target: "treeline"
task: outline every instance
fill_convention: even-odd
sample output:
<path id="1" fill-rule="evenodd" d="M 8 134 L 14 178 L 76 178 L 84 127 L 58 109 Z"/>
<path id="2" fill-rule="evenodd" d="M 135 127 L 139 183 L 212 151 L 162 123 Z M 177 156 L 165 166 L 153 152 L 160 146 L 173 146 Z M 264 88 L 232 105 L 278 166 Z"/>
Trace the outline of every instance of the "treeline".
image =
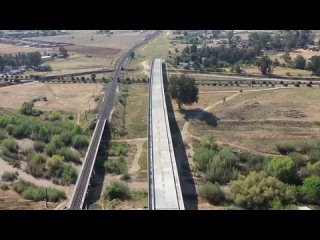
<path id="1" fill-rule="evenodd" d="M 292 209 L 301 204 L 320 204 L 320 142 L 278 143 L 277 147 L 280 152 L 288 156 L 282 156 L 266 157 L 253 155 L 245 152 L 241 153 L 235 152 L 229 147 L 219 147 L 212 137 L 204 140 L 196 146 L 193 158 L 195 165 L 195 170 L 201 172 L 205 175 L 205 183 L 200 189 L 199 194 L 210 202 L 215 203 L 221 203 L 225 198 L 224 194 L 221 192 L 220 185 L 229 184 L 231 191 L 231 199 L 238 206 L 249 209 Z"/>
<path id="2" fill-rule="evenodd" d="M 188 45 L 182 52 L 181 56 L 177 56 L 174 60 L 174 64 L 177 65 L 181 62 L 194 62 L 194 69 L 200 69 L 201 65 L 205 68 L 213 68 L 213 69 L 217 68 L 228 67 L 234 64 L 239 61 L 243 63 L 249 64 L 254 62 L 259 53 L 252 48 L 244 49 L 246 48 L 228 48 L 223 45 L 216 48 L 212 47 L 204 46 L 197 50 L 197 46 L 195 44 L 190 47 Z"/>
<path id="3" fill-rule="evenodd" d="M 314 37 L 310 30 L 289 30 L 273 35 L 271 33 L 263 32 L 256 32 L 249 34 L 248 39 L 248 46 L 253 47 L 256 51 L 260 51 L 264 49 L 267 50 L 282 50 L 289 51 L 293 49 L 301 48 L 305 48 L 308 44 L 312 44 Z"/>
<path id="4" fill-rule="evenodd" d="M 3 71 L 5 66 L 11 66 L 15 67 L 24 66 L 30 67 L 34 66 L 38 66 L 41 62 L 41 56 L 40 52 L 36 51 L 37 52 L 26 53 L 8 54 L 0 55 L 0 71 Z"/>

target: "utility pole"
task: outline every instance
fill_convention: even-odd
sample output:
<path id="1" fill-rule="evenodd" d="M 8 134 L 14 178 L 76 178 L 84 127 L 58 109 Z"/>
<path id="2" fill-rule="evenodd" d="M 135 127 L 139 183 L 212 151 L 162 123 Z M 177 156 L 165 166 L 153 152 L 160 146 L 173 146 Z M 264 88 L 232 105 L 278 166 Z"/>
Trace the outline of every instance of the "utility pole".
<path id="1" fill-rule="evenodd" d="M 45 204 L 46 208 L 48 208 L 47 204 L 48 198 L 47 191 L 47 187 L 45 190 L 46 194 L 45 199 Z"/>

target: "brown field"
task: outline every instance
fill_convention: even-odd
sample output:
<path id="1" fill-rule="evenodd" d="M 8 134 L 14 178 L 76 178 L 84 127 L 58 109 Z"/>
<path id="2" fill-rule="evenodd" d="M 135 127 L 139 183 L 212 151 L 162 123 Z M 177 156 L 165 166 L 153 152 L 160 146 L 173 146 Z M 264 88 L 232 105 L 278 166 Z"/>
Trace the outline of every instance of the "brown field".
<path id="1" fill-rule="evenodd" d="M 275 90 L 255 92 L 244 92 L 223 104 L 218 105 L 212 109 L 210 111 L 217 120 L 217 126 L 211 126 L 201 121 L 192 122 L 189 128 L 189 132 L 199 137 L 213 135 L 216 139 L 220 141 L 260 152 L 277 154 L 275 143 L 281 141 L 290 140 L 299 141 L 304 141 L 308 139 L 315 139 L 319 136 L 320 130 L 320 124 L 319 120 L 320 114 L 320 95 L 317 89 L 283 89 L 279 90 Z"/>
<path id="2" fill-rule="evenodd" d="M 67 46 L 65 47 L 68 51 L 73 52 L 79 54 L 96 56 L 103 57 L 108 57 L 113 56 L 120 52 L 122 50 L 118 49 L 102 47 L 91 46 L 77 45 L 70 45 L 72 46 Z M 55 49 L 55 51 L 58 51 L 58 49 Z"/>
<path id="3" fill-rule="evenodd" d="M 39 37 L 29 38 L 34 39 L 46 41 L 58 42 L 73 43 L 71 44 L 91 46 L 119 49 L 125 49 L 142 39 L 148 33 L 146 32 L 142 33 L 138 32 L 133 32 L 125 30 L 123 31 L 112 31 L 114 32 L 110 37 L 106 34 L 97 34 L 95 30 L 72 30 L 68 31 L 70 34 L 54 36 Z"/>
<path id="4" fill-rule="evenodd" d="M 0 210 L 44 210 L 49 209 L 53 210 L 60 203 L 48 203 L 48 208 L 46 208 L 45 203 L 44 201 L 38 202 L 34 202 L 30 200 L 26 200 L 24 199 L 18 194 L 14 191 L 10 189 L 6 191 L 0 190 Z"/>
<path id="5" fill-rule="evenodd" d="M 33 48 L 31 47 L 19 46 L 8 44 L 0 43 L 0 54 L 14 54 L 20 52 L 31 52 L 38 51 L 42 52 L 43 50 L 44 49 Z"/>
<path id="6" fill-rule="evenodd" d="M 77 112 L 84 112 L 85 110 L 94 108 L 97 104 L 94 100 L 94 96 L 103 94 L 102 85 L 96 84 L 54 84 L 33 82 L 29 83 L 0 88 L 0 107 L 7 108 L 19 109 L 23 102 L 29 101 L 35 98 L 42 97 L 47 97 L 48 101 L 39 101 L 34 104 L 36 108 L 46 111 L 57 110 Z"/>

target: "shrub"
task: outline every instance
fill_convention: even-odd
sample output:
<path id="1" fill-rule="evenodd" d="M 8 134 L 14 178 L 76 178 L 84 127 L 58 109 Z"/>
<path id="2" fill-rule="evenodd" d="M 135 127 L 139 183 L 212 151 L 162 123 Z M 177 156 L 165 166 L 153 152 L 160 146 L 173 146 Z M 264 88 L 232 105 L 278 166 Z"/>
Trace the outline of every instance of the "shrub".
<path id="1" fill-rule="evenodd" d="M 77 149 L 78 150 L 86 150 L 87 146 L 88 148 L 89 143 L 87 137 L 83 135 L 78 134 L 74 136 L 73 135 L 72 142 L 73 147 Z"/>
<path id="2" fill-rule="evenodd" d="M 35 177 L 39 177 L 43 176 L 45 170 L 46 156 L 42 154 L 33 153 L 28 156 L 26 171 Z"/>
<path id="3" fill-rule="evenodd" d="M 44 143 L 39 141 L 35 141 L 34 144 L 34 150 L 37 152 L 43 152 L 45 148 L 45 144 Z"/>
<path id="4" fill-rule="evenodd" d="M 250 153 L 246 152 L 243 152 L 239 154 L 239 161 L 245 163 L 245 172 L 246 174 L 250 172 L 251 171 L 258 171 L 256 172 L 263 170 L 265 166 L 265 158 L 262 156 L 258 155 L 254 155 Z"/>
<path id="5" fill-rule="evenodd" d="M 305 201 L 309 203 L 313 203 L 318 204 L 320 203 L 320 177 L 318 176 L 313 176 L 309 177 L 304 180 L 300 190 L 304 200 Z"/>
<path id="6" fill-rule="evenodd" d="M 223 161 L 226 166 L 232 166 L 239 161 L 239 159 L 232 151 L 230 147 L 223 147 L 219 152 L 219 156 L 222 161 Z"/>
<path id="7" fill-rule="evenodd" d="M 270 201 L 271 201 L 278 197 L 282 202 L 286 202 L 292 200 L 293 198 L 292 194 L 289 189 L 287 185 L 283 183 L 276 178 L 268 175 L 263 171 L 258 173 L 253 171 L 246 176 L 240 175 L 237 180 L 231 181 L 230 185 L 231 189 L 232 197 L 236 205 L 250 209 L 264 209 L 268 207 Z"/>
<path id="8" fill-rule="evenodd" d="M 72 115 L 68 115 L 67 119 L 72 120 L 74 119 L 74 116 Z"/>
<path id="9" fill-rule="evenodd" d="M 20 181 L 13 184 L 13 188 L 17 193 L 22 195 L 23 198 L 31 200 L 38 202 L 39 201 L 44 201 L 46 198 L 46 189 L 41 187 L 37 187 L 31 183 L 20 180 Z M 60 190 L 48 188 L 47 191 L 48 201 L 52 202 L 56 202 L 66 198 L 65 192 L 64 192 Z"/>
<path id="10" fill-rule="evenodd" d="M 49 121 L 56 121 L 61 120 L 61 116 L 59 112 L 51 112 L 48 118 Z"/>
<path id="11" fill-rule="evenodd" d="M 122 175 L 120 179 L 126 181 L 130 179 L 131 177 L 127 170 L 122 174 Z"/>
<path id="12" fill-rule="evenodd" d="M 17 174 L 13 172 L 11 172 L 5 171 L 1 176 L 1 180 L 4 181 L 13 181 L 17 179 Z"/>
<path id="13" fill-rule="evenodd" d="M 13 153 L 17 152 L 17 146 L 18 148 L 16 140 L 13 138 L 6 138 L 8 139 L 4 139 L 2 142 L 2 146 L 8 150 L 9 151 Z"/>
<path id="14" fill-rule="evenodd" d="M 60 177 L 62 173 L 63 169 L 63 164 L 64 158 L 61 156 L 57 155 L 53 155 L 52 157 L 47 160 L 45 167 L 47 169 L 49 176 L 56 177 Z"/>
<path id="15" fill-rule="evenodd" d="M 317 162 L 313 164 L 309 163 L 308 162 L 307 169 L 308 171 L 311 175 L 320 176 L 320 162 Z"/>
<path id="16" fill-rule="evenodd" d="M 274 157 L 273 159 L 269 161 L 266 167 L 267 173 L 268 171 L 271 175 L 276 177 L 281 181 L 288 183 L 293 183 L 296 179 L 296 170 L 293 162 L 290 158 L 286 157 L 287 158 L 282 158 Z"/>
<path id="17" fill-rule="evenodd" d="M 113 143 L 109 153 L 110 156 L 122 156 L 126 155 L 127 151 L 127 146 L 123 144 L 117 144 Z"/>
<path id="18" fill-rule="evenodd" d="M 5 129 L 1 129 L 0 127 L 0 141 L 1 141 L 6 138 L 7 138 L 8 134 L 7 136 L 7 131 Z"/>
<path id="19" fill-rule="evenodd" d="M 208 168 L 206 172 L 206 180 L 212 182 L 218 182 L 222 184 L 224 184 L 228 182 L 232 179 L 236 177 L 238 173 L 236 172 L 238 171 L 233 171 L 233 169 L 229 167 L 224 166 L 223 163 L 217 155 L 213 160 L 214 161 L 209 163 Z"/>
<path id="20" fill-rule="evenodd" d="M 194 152 L 193 159 L 196 164 L 196 168 L 200 171 L 205 172 L 209 163 L 213 157 L 214 156 L 214 152 L 213 151 L 208 149 L 209 148 L 199 147 L 201 148 L 196 148 Z"/>
<path id="21" fill-rule="evenodd" d="M 70 164 L 66 164 L 63 166 L 62 179 L 62 185 L 67 185 L 76 183 L 76 182 L 78 175 L 76 169 Z"/>
<path id="22" fill-rule="evenodd" d="M 277 143 L 276 146 L 277 150 L 282 154 L 287 154 L 291 152 L 294 152 L 295 150 L 296 144 L 295 144 L 291 142 L 284 142 L 280 143 Z"/>
<path id="23" fill-rule="evenodd" d="M 206 182 L 200 189 L 200 195 L 211 203 L 219 204 L 220 203 L 224 200 L 224 196 L 220 188 L 220 186 L 218 183 L 214 183 Z"/>
<path id="24" fill-rule="evenodd" d="M 50 156 L 53 156 L 55 154 L 57 150 L 56 146 L 50 143 L 48 144 L 46 144 L 45 149 L 45 153 Z"/>
<path id="25" fill-rule="evenodd" d="M 122 157 L 121 157 L 117 160 L 115 159 L 106 161 L 104 164 L 105 170 L 110 173 L 121 174 L 121 173 L 125 173 L 127 171 L 127 167 L 125 161 L 126 160 Z"/>
<path id="26" fill-rule="evenodd" d="M 320 161 L 320 151 L 318 150 L 313 150 L 308 152 L 309 162 L 312 163 L 312 164 L 317 162 Z"/>
<path id="27" fill-rule="evenodd" d="M 296 168 L 297 169 L 298 169 L 303 166 L 304 166 L 306 162 L 306 158 L 305 156 L 301 154 L 296 152 L 291 152 L 293 153 L 289 153 L 288 155 L 292 160 L 293 161 Z"/>
<path id="28" fill-rule="evenodd" d="M 9 188 L 9 186 L 5 183 L 1 183 L 0 185 L 0 189 L 4 191 L 8 190 Z"/>
<path id="29" fill-rule="evenodd" d="M 130 199 L 130 191 L 128 185 L 119 181 L 112 181 L 110 185 L 110 186 L 107 187 L 105 194 L 105 199 L 109 200 L 118 199 L 123 200 Z"/>
<path id="30" fill-rule="evenodd" d="M 63 147 L 63 148 L 57 150 L 56 153 L 56 154 L 64 157 L 65 161 L 66 161 L 70 162 L 69 161 L 77 163 L 81 163 L 80 158 L 80 156 L 78 152 L 75 152 L 71 150 L 71 149 L 67 147 Z"/>

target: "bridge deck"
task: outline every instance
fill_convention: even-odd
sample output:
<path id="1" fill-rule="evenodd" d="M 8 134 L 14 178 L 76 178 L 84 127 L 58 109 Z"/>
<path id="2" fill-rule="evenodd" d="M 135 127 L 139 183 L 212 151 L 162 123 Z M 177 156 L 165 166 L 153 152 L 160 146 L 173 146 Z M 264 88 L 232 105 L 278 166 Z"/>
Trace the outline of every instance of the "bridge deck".
<path id="1" fill-rule="evenodd" d="M 168 121 L 167 111 L 163 85 L 162 64 L 160 59 L 154 59 L 151 77 L 150 101 L 149 132 L 149 158 L 151 158 L 150 164 L 152 177 L 153 187 L 151 195 L 153 198 L 153 209 L 184 209 L 180 185 L 173 148 L 170 129 Z"/>

